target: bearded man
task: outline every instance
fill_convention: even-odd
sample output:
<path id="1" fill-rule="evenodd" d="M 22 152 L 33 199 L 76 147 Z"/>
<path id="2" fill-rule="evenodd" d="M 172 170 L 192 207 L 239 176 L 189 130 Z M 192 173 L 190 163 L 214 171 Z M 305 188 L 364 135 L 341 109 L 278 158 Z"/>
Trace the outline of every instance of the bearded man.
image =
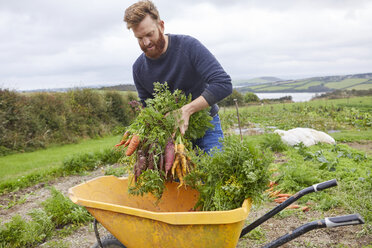
<path id="1" fill-rule="evenodd" d="M 137 2 L 126 9 L 124 19 L 127 24 L 127 28 L 132 30 L 143 52 L 134 63 L 133 68 L 133 78 L 141 102 L 145 107 L 145 100 L 153 97 L 153 82 L 167 83 L 172 92 L 177 89 L 181 90 L 187 95 L 192 94 L 192 102 L 181 107 L 180 133 L 184 134 L 188 127 L 189 119 L 192 114 L 206 108 L 211 107 L 210 114 L 213 118 L 212 123 L 215 127 L 207 131 L 204 137 L 192 142 L 208 153 L 214 147 L 221 149 L 222 145 L 220 141 L 223 137 L 218 111 L 219 109 L 217 103 L 232 93 L 232 88 L 231 79 L 210 51 L 196 39 L 186 35 L 164 34 L 164 21 L 160 19 L 159 13 L 153 2 L 146 0 Z"/>

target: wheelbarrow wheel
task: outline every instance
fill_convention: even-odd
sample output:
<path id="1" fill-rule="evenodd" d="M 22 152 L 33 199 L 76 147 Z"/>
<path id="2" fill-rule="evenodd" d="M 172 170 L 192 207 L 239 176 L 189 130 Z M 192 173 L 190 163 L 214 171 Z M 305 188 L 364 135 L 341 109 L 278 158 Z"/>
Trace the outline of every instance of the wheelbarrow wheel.
<path id="1" fill-rule="evenodd" d="M 111 234 L 104 236 L 101 241 L 103 247 L 106 248 L 127 248 L 124 245 Z M 100 246 L 98 242 L 97 242 L 90 248 L 100 248 Z"/>

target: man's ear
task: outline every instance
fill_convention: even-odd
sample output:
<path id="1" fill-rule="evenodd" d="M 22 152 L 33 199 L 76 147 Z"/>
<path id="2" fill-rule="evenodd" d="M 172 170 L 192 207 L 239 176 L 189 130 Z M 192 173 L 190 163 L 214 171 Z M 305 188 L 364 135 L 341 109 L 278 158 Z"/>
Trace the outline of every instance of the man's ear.
<path id="1" fill-rule="evenodd" d="M 164 25 L 164 21 L 163 20 L 159 20 L 158 24 L 162 33 L 164 33 L 164 28 L 165 30 Z"/>

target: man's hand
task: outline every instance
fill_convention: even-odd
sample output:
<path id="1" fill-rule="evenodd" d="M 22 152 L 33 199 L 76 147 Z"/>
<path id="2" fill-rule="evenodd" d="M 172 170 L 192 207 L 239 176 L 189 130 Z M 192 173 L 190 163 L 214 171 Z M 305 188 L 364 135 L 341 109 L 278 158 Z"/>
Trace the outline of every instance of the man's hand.
<path id="1" fill-rule="evenodd" d="M 200 96 L 188 104 L 185 105 L 178 110 L 179 115 L 178 124 L 179 128 L 182 135 L 184 135 L 187 130 L 188 129 L 190 116 L 194 113 L 204 109 L 208 107 L 208 103 L 203 96 Z"/>

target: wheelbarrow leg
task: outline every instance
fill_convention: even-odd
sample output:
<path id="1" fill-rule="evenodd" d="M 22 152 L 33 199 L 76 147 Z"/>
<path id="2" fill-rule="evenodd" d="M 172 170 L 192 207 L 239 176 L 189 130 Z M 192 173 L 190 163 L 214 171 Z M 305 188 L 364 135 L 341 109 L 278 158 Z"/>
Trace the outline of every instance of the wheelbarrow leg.
<path id="1" fill-rule="evenodd" d="M 95 219 L 94 220 L 94 230 L 97 241 L 98 244 L 100 248 L 104 248 L 103 247 L 100 237 L 97 226 L 98 221 Z"/>
<path id="2" fill-rule="evenodd" d="M 110 234 L 106 236 L 101 240 L 98 230 L 97 225 L 98 222 L 95 218 L 94 223 L 94 230 L 97 241 L 92 247 L 93 248 L 126 248 L 124 245 L 111 234 Z"/>
<path id="3" fill-rule="evenodd" d="M 364 224 L 363 218 L 358 214 L 354 214 L 350 215 L 342 216 L 326 218 L 325 219 L 311 222 L 299 227 L 293 231 L 284 235 L 276 240 L 262 247 L 264 248 L 275 248 L 280 246 L 312 230 L 322 228 L 329 228 L 341 226 L 352 225 Z"/>

